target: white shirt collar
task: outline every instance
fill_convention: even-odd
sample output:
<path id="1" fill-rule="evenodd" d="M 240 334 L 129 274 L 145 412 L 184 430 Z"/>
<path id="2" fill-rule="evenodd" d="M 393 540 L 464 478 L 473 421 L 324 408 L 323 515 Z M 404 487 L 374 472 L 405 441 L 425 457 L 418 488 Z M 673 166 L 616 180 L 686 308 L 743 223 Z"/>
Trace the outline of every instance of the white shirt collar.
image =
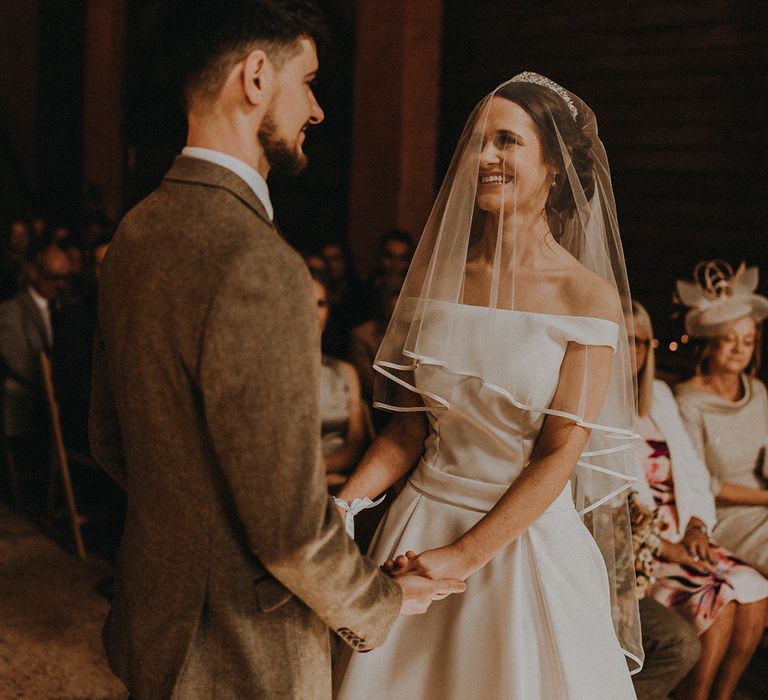
<path id="1" fill-rule="evenodd" d="M 274 215 L 273 207 L 270 199 L 268 186 L 265 180 L 258 171 L 243 161 L 233 156 L 207 148 L 186 146 L 182 150 L 182 155 L 200 159 L 217 164 L 229 170 L 237 175 L 248 184 L 263 205 L 270 220 L 272 220 Z"/>
<path id="2" fill-rule="evenodd" d="M 36 291 L 33 286 L 29 285 L 26 289 L 40 310 L 44 312 L 44 314 L 49 311 L 49 307 L 48 300 Z"/>
<path id="3" fill-rule="evenodd" d="M 49 345 L 53 345 L 53 333 L 50 306 L 48 300 L 37 292 L 32 285 L 28 285 L 27 291 L 39 309 L 41 314 L 46 332 Z"/>

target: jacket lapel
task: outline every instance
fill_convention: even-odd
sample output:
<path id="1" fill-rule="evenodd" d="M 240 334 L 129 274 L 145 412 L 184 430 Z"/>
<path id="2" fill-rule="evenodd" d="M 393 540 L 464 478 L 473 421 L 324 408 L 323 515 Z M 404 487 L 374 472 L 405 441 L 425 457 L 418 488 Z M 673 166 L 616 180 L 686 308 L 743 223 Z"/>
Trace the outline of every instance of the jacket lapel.
<path id="1" fill-rule="evenodd" d="M 41 311 L 28 291 L 25 290 L 20 296 L 20 302 L 22 306 L 22 318 L 29 320 L 28 328 L 31 326 L 30 332 L 38 337 L 31 339 L 38 342 L 33 345 L 44 348 L 49 353 L 51 349 L 46 328 Z"/>
<path id="2" fill-rule="evenodd" d="M 178 155 L 164 179 L 170 181 L 191 183 L 204 186 L 215 187 L 227 190 L 266 222 L 269 226 L 274 227 L 273 223 L 268 216 L 263 205 L 255 193 L 245 181 L 229 169 L 209 161 L 182 155 Z"/>

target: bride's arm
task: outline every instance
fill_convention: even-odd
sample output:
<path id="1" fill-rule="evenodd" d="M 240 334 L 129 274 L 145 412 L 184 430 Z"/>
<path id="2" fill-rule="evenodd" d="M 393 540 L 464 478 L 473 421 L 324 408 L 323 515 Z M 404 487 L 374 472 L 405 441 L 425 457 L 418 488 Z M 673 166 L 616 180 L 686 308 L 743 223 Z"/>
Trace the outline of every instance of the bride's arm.
<path id="1" fill-rule="evenodd" d="M 486 564 L 500 550 L 512 542 L 534 522 L 560 494 L 568 481 L 586 444 L 590 430 L 569 419 L 547 414 L 530 462 L 497 503 L 478 523 L 452 544 L 417 555 L 411 552 L 396 559 L 393 571 L 414 570 L 431 577 L 449 575 L 463 580 Z M 600 413 L 609 382 L 613 351 L 608 346 L 587 346 L 570 343 L 563 359 L 557 388 L 550 409 L 581 415 L 581 406 L 585 422 L 595 422 Z"/>
<path id="2" fill-rule="evenodd" d="M 373 442 L 361 460 L 355 471 L 346 482 L 337 497 L 350 503 L 355 499 L 367 497 L 374 499 L 392 485 L 411 468 L 423 453 L 425 438 L 427 434 L 427 424 L 425 412 L 413 412 L 395 413 L 381 433 Z"/>

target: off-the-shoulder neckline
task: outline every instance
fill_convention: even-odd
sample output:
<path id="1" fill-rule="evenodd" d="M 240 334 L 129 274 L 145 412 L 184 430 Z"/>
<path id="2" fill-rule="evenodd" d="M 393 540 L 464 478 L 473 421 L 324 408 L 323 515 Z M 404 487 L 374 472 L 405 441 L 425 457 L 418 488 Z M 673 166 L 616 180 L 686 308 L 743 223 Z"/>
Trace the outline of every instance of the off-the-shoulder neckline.
<path id="1" fill-rule="evenodd" d="M 566 319 L 575 319 L 595 321 L 606 323 L 618 329 L 620 325 L 616 322 L 608 319 L 593 316 L 577 315 L 557 314 L 552 313 L 499 308 L 493 310 L 509 313 Z M 428 299 L 427 301 L 431 303 L 436 303 L 445 304 L 467 308 L 481 310 L 488 310 L 489 307 L 445 300 L 437 299 Z"/>

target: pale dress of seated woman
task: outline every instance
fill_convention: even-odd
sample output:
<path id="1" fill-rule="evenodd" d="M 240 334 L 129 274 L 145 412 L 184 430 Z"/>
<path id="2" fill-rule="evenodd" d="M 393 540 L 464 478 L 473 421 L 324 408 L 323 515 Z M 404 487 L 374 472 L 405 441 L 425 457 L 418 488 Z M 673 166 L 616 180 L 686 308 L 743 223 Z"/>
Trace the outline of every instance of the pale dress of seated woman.
<path id="1" fill-rule="evenodd" d="M 321 365 L 320 388 L 321 446 L 326 473 L 326 481 L 331 491 L 335 492 L 345 481 L 360 459 L 366 444 L 365 411 L 362 400 L 359 379 L 353 366 L 347 362 L 323 355 Z M 321 332 L 325 327 L 330 313 L 326 287 L 320 275 L 312 272 Z"/>
<path id="2" fill-rule="evenodd" d="M 717 507 L 717 523 L 714 530 L 715 538 L 742 560 L 768 577 L 768 485 L 765 474 L 765 447 L 768 442 L 768 393 L 764 384 L 755 376 L 760 358 L 760 323 L 768 313 L 768 298 L 752 293 L 757 284 L 757 267 L 735 272 L 733 280 L 719 286 L 727 289 L 722 298 L 698 309 L 695 305 L 685 318 L 692 335 L 706 338 L 707 342 L 696 375 L 674 389 L 683 420 L 694 444 L 709 470 Z"/>

